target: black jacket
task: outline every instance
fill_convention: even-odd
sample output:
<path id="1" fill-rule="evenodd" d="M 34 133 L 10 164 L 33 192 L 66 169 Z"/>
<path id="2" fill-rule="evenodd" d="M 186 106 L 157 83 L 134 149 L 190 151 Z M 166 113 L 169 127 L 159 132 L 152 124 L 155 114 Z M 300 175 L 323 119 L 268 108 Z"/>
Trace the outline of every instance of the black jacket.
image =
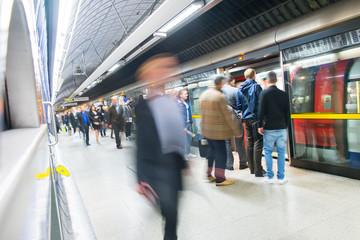
<path id="1" fill-rule="evenodd" d="M 82 112 L 78 112 L 77 114 L 76 112 L 76 123 L 78 124 L 76 124 L 78 128 L 82 128 L 85 125 L 83 117 Z M 85 111 L 86 116 L 87 116 L 88 123 L 89 127 L 91 123 L 89 112 Z"/>
<path id="2" fill-rule="evenodd" d="M 120 110 L 120 114 L 118 114 L 114 106 L 111 106 L 109 109 L 109 122 L 108 124 L 114 125 L 118 125 L 123 126 L 124 124 L 124 115 L 123 108 L 120 104 L 119 108 Z"/>
<path id="3" fill-rule="evenodd" d="M 137 118 L 137 169 L 138 181 L 147 182 L 150 186 L 155 187 L 154 189 L 156 192 L 156 187 L 160 181 L 169 184 L 177 190 L 181 190 L 181 169 L 186 167 L 185 159 L 180 154 L 174 153 L 175 157 L 169 157 L 161 152 L 161 145 L 154 118 L 148 104 L 147 100 L 139 102 L 135 109 L 135 113 Z"/>
<path id="4" fill-rule="evenodd" d="M 290 107 L 288 94 L 281 90 L 280 90 L 275 86 L 270 86 L 269 88 L 263 91 L 260 97 L 259 105 L 260 111 L 259 118 L 261 126 L 268 130 L 286 129 L 290 123 Z"/>

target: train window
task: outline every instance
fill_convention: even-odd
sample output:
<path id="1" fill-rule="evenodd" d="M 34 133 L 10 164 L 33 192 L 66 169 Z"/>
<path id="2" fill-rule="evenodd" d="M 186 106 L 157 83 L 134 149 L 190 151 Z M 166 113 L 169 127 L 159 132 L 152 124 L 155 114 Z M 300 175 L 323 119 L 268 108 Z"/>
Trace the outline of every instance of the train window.
<path id="1" fill-rule="evenodd" d="M 360 47 L 351 46 L 346 49 L 337 50 L 330 53 L 323 53 L 316 56 L 298 58 L 294 61 L 284 61 L 284 77 L 291 103 L 292 121 L 292 154 L 295 159 L 331 164 L 360 169 L 360 114 L 360 89 Z"/>

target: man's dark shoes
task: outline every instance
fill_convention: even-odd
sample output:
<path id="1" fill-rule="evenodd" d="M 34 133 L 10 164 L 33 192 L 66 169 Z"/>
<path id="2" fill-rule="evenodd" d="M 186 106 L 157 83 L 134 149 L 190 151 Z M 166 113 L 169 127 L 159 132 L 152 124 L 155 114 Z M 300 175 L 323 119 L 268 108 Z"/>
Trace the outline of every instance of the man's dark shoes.
<path id="1" fill-rule="evenodd" d="M 86 144 L 86 146 L 92 146 L 90 144 Z"/>
<path id="2" fill-rule="evenodd" d="M 241 170 L 249 168 L 249 166 L 247 165 L 240 165 L 239 169 Z"/>
<path id="3" fill-rule="evenodd" d="M 235 169 L 232 167 L 226 167 L 227 170 L 233 171 Z"/>
<path id="4" fill-rule="evenodd" d="M 263 169 L 261 174 L 255 174 L 255 177 L 266 177 L 267 175 L 266 171 L 264 170 Z"/>
<path id="5" fill-rule="evenodd" d="M 122 146 L 117 146 L 117 149 L 122 149 Z"/>

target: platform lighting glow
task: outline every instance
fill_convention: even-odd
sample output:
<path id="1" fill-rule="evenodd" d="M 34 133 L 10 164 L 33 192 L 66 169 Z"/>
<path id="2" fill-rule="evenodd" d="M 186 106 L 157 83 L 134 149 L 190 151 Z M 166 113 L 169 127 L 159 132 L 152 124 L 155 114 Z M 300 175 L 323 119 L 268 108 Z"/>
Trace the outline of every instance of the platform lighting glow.
<path id="1" fill-rule="evenodd" d="M 166 33 L 178 25 L 193 14 L 202 7 L 203 3 L 201 2 L 196 2 L 192 4 L 184 10 L 174 18 L 168 22 L 168 23 L 158 30 L 158 32 Z"/>
<path id="2" fill-rule="evenodd" d="M 114 71 L 119 67 L 121 66 L 119 65 L 121 64 L 117 63 L 111 67 L 108 71 L 109 72 L 113 72 Z"/>

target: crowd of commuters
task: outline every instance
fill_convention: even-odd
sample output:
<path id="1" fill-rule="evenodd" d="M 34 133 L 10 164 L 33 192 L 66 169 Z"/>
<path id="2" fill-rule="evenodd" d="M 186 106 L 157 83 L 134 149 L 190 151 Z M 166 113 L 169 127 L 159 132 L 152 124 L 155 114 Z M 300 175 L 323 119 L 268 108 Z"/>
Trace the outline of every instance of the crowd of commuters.
<path id="1" fill-rule="evenodd" d="M 131 129 L 135 106 L 132 98 L 124 98 L 121 104 L 118 104 L 118 97 L 114 96 L 112 99 L 112 103 L 110 107 L 102 105 L 99 106 L 91 105 L 88 110 L 86 106 L 82 106 L 76 109 L 74 108 L 62 114 L 55 115 L 56 124 L 58 133 L 61 130 L 71 135 L 72 131 L 81 133 L 85 146 L 92 146 L 89 142 L 89 130 L 94 130 L 97 144 L 101 144 L 98 136 L 104 137 L 108 137 L 106 133 L 107 128 L 111 128 L 112 136 L 114 132 L 116 146 L 118 149 L 122 149 L 121 143 L 120 132 L 126 131 L 126 140 L 134 140 L 131 137 Z M 63 126 L 61 128 L 61 122 Z"/>
<path id="2" fill-rule="evenodd" d="M 226 179 L 225 170 L 234 170 L 234 160 L 232 152 L 232 141 L 235 145 L 239 156 L 239 170 L 250 168 L 250 173 L 258 177 L 265 177 L 265 182 L 274 183 L 274 174 L 272 170 L 272 151 L 275 143 L 278 153 L 278 169 L 277 176 L 279 184 L 287 183 L 284 172 L 285 158 L 286 129 L 289 124 L 290 111 L 287 94 L 276 87 L 276 76 L 275 72 L 270 72 L 264 82 L 265 90 L 255 81 L 256 73 L 254 69 L 247 69 L 244 74 L 246 79 L 238 88 L 234 87 L 235 81 L 231 76 L 217 75 L 214 79 L 214 87 L 210 87 L 201 94 L 199 101 L 201 116 L 201 134 L 207 139 L 208 145 L 206 180 L 210 182 L 215 182 L 216 186 L 223 186 L 232 185 L 234 181 Z M 195 135 L 192 131 L 192 118 L 191 105 L 188 98 L 189 94 L 187 88 L 179 91 L 171 90 L 165 95 L 163 82 L 171 78 L 177 71 L 177 61 L 172 55 L 162 54 L 154 57 L 145 62 L 137 71 L 137 79 L 141 84 L 160 83 L 152 85 L 146 100 L 141 101 L 136 107 L 137 127 L 137 159 L 138 193 L 145 195 L 152 203 L 160 205 L 161 212 L 165 220 L 165 234 L 164 239 L 177 239 L 176 233 L 177 217 L 178 193 L 182 188 L 182 177 L 181 172 L 189 167 L 186 161 L 197 156 L 190 152 L 192 139 Z M 267 171 L 264 170 L 261 163 L 263 147 L 264 146 Z"/>
<path id="3" fill-rule="evenodd" d="M 172 90 L 165 95 L 164 88 L 164 83 L 176 74 L 178 65 L 176 58 L 169 54 L 163 54 L 152 57 L 140 66 L 136 73 L 136 79 L 141 85 L 152 84 L 146 99 L 139 97 L 136 107 L 132 98 L 124 98 L 119 104 L 119 98 L 114 96 L 110 107 L 103 106 L 99 107 L 91 106 L 88 112 L 83 105 L 75 114 L 69 111 L 65 114 L 62 120 L 66 127 L 83 133 L 85 145 L 89 146 L 89 127 L 94 129 L 97 143 L 99 144 L 99 134 L 106 137 L 106 126 L 110 127 L 115 137 L 116 148 L 122 149 L 120 133 L 124 131 L 128 141 L 133 140 L 131 133 L 132 124 L 135 117 L 137 130 L 136 153 L 137 176 L 138 180 L 137 191 L 147 197 L 153 204 L 158 204 L 165 221 L 164 239 L 177 239 L 178 194 L 182 187 L 182 172 L 189 172 L 188 160 L 196 157 L 191 151 L 191 143 L 193 138 L 191 105 L 188 98 L 189 94 L 187 88 L 179 91 Z M 216 186 L 226 186 L 235 183 L 225 177 L 225 170 L 234 170 L 234 160 L 232 149 L 236 148 L 239 158 L 239 170 L 250 168 L 250 173 L 258 177 L 265 177 L 264 182 L 271 183 L 275 182 L 272 166 L 272 153 L 275 144 L 278 152 L 277 166 L 277 178 L 280 185 L 287 182 L 285 175 L 285 148 L 287 137 L 287 130 L 290 120 L 290 109 L 287 94 L 276 87 L 277 77 L 274 72 L 269 72 L 262 85 L 266 87 L 265 91 L 255 80 L 256 74 L 255 69 L 247 69 L 244 74 L 246 80 L 239 87 L 235 87 L 235 81 L 231 76 L 219 75 L 214 76 L 214 86 L 206 89 L 199 98 L 199 104 L 201 115 L 201 134 L 208 141 L 207 167 L 205 179 L 209 182 L 215 182 Z M 261 165 L 263 146 L 264 148 L 267 172 Z"/>

